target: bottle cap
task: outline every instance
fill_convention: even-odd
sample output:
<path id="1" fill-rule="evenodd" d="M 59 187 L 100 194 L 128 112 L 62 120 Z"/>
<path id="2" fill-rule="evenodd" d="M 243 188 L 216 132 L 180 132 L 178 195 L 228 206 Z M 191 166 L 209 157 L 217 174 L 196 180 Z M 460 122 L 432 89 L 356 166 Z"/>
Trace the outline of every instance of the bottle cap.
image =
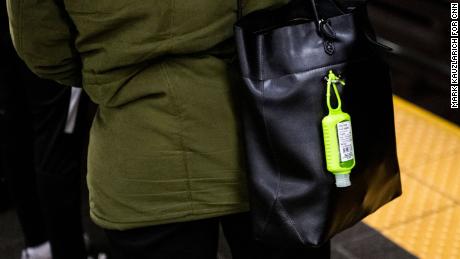
<path id="1" fill-rule="evenodd" d="M 335 174 L 336 186 L 340 188 L 351 186 L 350 176 L 348 172 L 347 174 Z"/>

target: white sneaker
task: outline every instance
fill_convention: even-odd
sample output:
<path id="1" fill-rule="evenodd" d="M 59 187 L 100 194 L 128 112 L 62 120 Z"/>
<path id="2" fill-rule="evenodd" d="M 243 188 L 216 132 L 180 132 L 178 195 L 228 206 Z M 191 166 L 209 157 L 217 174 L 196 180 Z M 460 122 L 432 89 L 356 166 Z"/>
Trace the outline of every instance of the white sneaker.
<path id="1" fill-rule="evenodd" d="M 21 255 L 21 259 L 52 259 L 51 248 L 50 244 L 51 243 L 47 242 L 40 245 L 33 247 L 28 247 L 22 251 Z"/>
<path id="2" fill-rule="evenodd" d="M 92 256 L 89 256 L 88 259 L 107 259 L 107 255 L 103 253 L 99 253 L 96 258 Z"/>
<path id="3" fill-rule="evenodd" d="M 91 242 L 88 234 L 86 233 L 83 234 L 83 235 L 85 246 L 87 250 L 91 250 Z M 98 254 L 86 257 L 88 258 L 86 259 L 107 259 L 107 255 L 104 253 L 98 253 Z"/>

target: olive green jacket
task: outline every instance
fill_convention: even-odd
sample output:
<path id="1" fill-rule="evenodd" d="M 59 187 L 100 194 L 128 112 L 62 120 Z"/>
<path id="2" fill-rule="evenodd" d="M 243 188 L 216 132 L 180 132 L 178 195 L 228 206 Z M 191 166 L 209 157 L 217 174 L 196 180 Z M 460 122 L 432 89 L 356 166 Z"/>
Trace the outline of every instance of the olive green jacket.
<path id="1" fill-rule="evenodd" d="M 158 224 L 192 220 L 240 212 L 248 210 L 245 176 L 240 157 L 242 153 L 231 93 L 233 85 L 228 61 L 235 55 L 232 36 L 236 13 L 236 0 L 151 0 L 7 0 L 12 37 L 18 53 L 35 73 L 42 77 L 55 80 L 65 85 L 77 86 L 82 85 L 93 101 L 100 105 L 91 129 L 88 159 L 88 179 L 91 217 L 100 226 L 110 229 L 125 229 Z M 285 1 L 281 0 L 247 0 L 245 13 Z"/>

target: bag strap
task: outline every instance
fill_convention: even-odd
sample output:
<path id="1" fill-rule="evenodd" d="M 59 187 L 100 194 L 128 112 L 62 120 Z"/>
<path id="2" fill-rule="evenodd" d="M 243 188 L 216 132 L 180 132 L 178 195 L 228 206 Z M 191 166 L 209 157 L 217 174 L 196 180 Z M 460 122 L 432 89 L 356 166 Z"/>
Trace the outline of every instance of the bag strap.
<path id="1" fill-rule="evenodd" d="M 309 0 L 311 6 L 314 14 L 314 19 L 318 30 L 321 30 L 320 26 L 321 20 L 320 20 L 317 8 L 317 4 L 316 4 L 315 0 Z M 243 0 L 237 0 L 237 16 L 238 20 L 242 18 L 243 16 Z"/>

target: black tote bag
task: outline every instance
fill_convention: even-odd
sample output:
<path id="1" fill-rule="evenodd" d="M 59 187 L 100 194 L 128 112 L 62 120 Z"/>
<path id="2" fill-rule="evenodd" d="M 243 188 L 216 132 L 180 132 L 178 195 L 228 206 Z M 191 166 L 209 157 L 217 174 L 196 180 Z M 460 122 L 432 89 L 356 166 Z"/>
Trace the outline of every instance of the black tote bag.
<path id="1" fill-rule="evenodd" d="M 344 7 L 340 8 L 331 0 L 297 0 L 275 9 L 258 11 L 240 17 L 235 25 L 235 33 L 242 76 L 245 83 L 241 90 L 242 104 L 242 115 L 251 202 L 251 212 L 255 238 L 263 243 L 292 246 L 317 246 L 325 242 L 339 232 L 353 225 L 402 194 L 396 147 L 391 83 L 388 65 L 384 62 L 379 53 L 383 46 L 377 43 L 368 19 L 365 5 Z M 334 175 L 327 171 L 321 122 L 328 113 L 326 102 L 326 83 L 324 79 L 331 69 L 347 82 L 345 86 L 338 86 L 342 104 L 342 110 L 351 116 L 356 165 L 351 172 L 351 186 L 344 188 L 336 188 Z"/>

